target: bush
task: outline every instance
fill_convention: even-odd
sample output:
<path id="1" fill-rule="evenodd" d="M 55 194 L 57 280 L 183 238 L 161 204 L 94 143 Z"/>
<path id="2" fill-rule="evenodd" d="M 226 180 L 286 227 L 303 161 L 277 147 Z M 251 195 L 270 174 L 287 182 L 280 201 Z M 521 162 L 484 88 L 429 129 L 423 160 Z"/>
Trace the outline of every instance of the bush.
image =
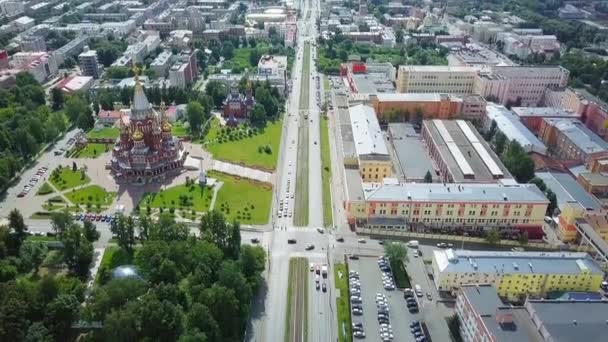
<path id="1" fill-rule="evenodd" d="M 268 145 L 267 144 L 264 148 L 264 152 L 267 154 L 272 154 L 272 150 L 270 146 Z"/>

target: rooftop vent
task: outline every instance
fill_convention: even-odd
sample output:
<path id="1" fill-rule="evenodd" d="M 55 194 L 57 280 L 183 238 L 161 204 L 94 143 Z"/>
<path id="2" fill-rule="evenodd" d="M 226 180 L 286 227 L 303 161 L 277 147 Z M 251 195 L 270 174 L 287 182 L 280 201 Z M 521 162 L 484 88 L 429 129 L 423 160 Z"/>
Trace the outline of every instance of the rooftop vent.
<path id="1" fill-rule="evenodd" d="M 573 325 L 577 325 L 577 320 L 573 320 Z"/>

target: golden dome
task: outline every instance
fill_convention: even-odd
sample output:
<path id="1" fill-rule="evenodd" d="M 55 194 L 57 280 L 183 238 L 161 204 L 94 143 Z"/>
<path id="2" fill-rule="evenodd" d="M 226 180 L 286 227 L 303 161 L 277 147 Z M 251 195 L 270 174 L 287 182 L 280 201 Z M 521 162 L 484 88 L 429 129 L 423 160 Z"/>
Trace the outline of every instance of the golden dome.
<path id="1" fill-rule="evenodd" d="M 164 122 L 162 125 L 162 131 L 166 133 L 167 133 L 171 132 L 172 126 L 169 122 Z"/>
<path id="2" fill-rule="evenodd" d="M 135 141 L 139 141 L 143 140 L 144 136 L 143 132 L 138 128 L 132 135 L 132 139 Z"/>

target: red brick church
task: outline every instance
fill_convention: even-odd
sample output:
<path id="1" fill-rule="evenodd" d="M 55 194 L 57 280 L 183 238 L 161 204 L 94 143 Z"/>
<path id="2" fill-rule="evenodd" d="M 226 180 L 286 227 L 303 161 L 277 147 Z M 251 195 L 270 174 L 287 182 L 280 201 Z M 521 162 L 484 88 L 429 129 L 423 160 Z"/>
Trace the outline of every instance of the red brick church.
<path id="1" fill-rule="evenodd" d="M 248 82 L 245 96 L 239 92 L 237 84 L 233 85 L 230 92 L 225 100 L 223 104 L 223 115 L 227 120 L 227 125 L 237 125 L 238 120 L 247 119 L 250 115 L 255 102 L 252 92 L 251 82 Z"/>

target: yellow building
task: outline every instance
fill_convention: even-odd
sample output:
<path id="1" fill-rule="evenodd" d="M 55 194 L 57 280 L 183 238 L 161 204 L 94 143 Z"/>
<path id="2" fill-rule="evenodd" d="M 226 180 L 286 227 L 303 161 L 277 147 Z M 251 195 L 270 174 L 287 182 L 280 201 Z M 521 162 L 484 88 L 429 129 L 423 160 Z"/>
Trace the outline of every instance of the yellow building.
<path id="1" fill-rule="evenodd" d="M 542 226 L 548 202 L 542 192 L 533 184 L 507 185 L 499 183 L 481 184 L 399 183 L 389 178 L 381 183 L 371 183 L 363 184 L 362 195 L 350 196 L 346 206 L 349 222 L 375 229 L 404 229 L 412 226 L 482 228 L 495 227 L 511 232 L 515 235 L 525 231 L 530 239 L 539 239 L 543 237 Z"/>
<path id="2" fill-rule="evenodd" d="M 434 251 L 432 265 L 435 285 L 439 291 L 454 292 L 464 285 L 479 284 L 490 284 L 494 286 L 500 296 L 513 299 L 523 295 L 531 295 L 544 296 L 551 291 L 598 291 L 604 275 L 598 264 L 586 253 L 542 252 L 469 251 L 446 249 Z"/>
<path id="3" fill-rule="evenodd" d="M 360 104 L 349 108 L 349 112 L 359 171 L 363 182 L 378 182 L 392 175 L 392 163 L 385 140 L 373 108 L 369 106 Z"/>
<path id="4" fill-rule="evenodd" d="M 560 214 L 558 227 L 557 228 L 557 234 L 560 239 L 565 242 L 571 242 L 576 240 L 579 234 L 576 228 L 576 222 L 582 220 L 586 222 L 604 241 L 608 241 L 608 213 L 605 209 L 597 210 L 586 210 L 585 207 L 577 202 L 567 202 L 563 207 Z"/>

